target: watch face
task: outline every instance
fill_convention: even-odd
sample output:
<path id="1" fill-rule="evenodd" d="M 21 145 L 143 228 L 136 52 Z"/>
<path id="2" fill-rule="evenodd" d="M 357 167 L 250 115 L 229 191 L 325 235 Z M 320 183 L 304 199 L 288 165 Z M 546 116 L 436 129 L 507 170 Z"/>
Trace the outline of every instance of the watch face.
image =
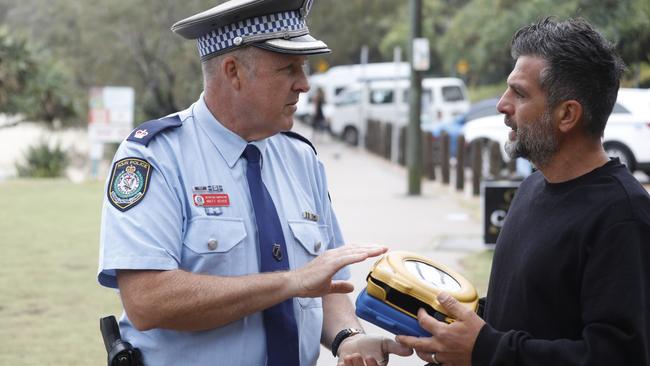
<path id="1" fill-rule="evenodd" d="M 408 260 L 403 262 L 407 270 L 417 278 L 443 291 L 454 292 L 461 290 L 461 285 L 452 277 L 447 273 L 437 268 L 422 262 L 412 260 Z"/>

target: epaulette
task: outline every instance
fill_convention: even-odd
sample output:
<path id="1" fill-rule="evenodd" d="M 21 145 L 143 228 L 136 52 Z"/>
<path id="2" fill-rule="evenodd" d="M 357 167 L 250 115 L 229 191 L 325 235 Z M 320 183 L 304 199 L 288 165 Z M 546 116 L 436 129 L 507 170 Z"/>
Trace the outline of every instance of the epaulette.
<path id="1" fill-rule="evenodd" d="M 178 115 L 173 115 L 175 116 L 166 117 L 159 119 L 147 121 L 141 124 L 131 132 L 127 139 L 129 141 L 136 142 L 148 146 L 149 142 L 159 133 L 167 129 L 182 126 L 182 121 Z"/>
<path id="2" fill-rule="evenodd" d="M 311 147 L 315 154 L 317 154 L 317 152 L 314 146 L 308 139 L 301 135 L 295 132 L 291 131 L 283 131 L 285 132 L 280 132 L 285 135 L 299 140 L 307 144 Z"/>

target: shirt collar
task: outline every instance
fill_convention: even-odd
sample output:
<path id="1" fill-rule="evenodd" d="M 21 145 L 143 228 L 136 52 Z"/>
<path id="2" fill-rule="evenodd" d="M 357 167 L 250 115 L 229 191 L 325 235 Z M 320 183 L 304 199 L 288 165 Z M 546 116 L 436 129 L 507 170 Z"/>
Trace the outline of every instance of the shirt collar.
<path id="1" fill-rule="evenodd" d="M 213 115 L 208 108 L 204 100 L 204 95 L 202 92 L 199 99 L 195 104 L 193 110 L 194 119 L 220 153 L 230 168 L 233 168 L 243 152 L 248 142 L 238 135 L 221 124 Z M 262 140 L 251 142 L 258 147 L 263 157 L 267 146 L 267 138 Z"/>

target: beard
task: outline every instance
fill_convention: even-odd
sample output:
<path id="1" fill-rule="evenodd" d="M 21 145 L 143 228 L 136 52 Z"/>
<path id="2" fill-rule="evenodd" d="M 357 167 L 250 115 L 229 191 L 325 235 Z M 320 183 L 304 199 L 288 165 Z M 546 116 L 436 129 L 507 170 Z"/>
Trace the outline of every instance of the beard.
<path id="1" fill-rule="evenodd" d="M 551 114 L 545 111 L 543 115 L 536 121 L 523 124 L 518 124 L 514 123 L 506 116 L 507 123 L 511 126 L 517 126 L 515 140 L 508 140 L 505 145 L 505 149 L 510 158 L 514 159 L 519 157 L 527 159 L 537 167 L 544 167 L 550 160 L 557 151 L 559 143 L 553 126 Z"/>

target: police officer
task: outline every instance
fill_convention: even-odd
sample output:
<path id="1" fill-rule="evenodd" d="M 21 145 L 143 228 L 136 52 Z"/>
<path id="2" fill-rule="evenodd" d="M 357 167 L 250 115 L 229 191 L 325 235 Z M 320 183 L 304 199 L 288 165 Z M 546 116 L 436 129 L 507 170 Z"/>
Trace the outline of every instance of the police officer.
<path id="1" fill-rule="evenodd" d="M 103 207 L 98 280 L 104 287 L 119 288 L 125 312 L 120 321 L 123 338 L 141 351 L 146 365 L 314 365 L 318 357 L 320 343 L 332 348 L 341 365 L 387 364 L 389 352 L 408 356 L 412 351 L 384 337 L 364 335 L 346 293 L 352 291 L 346 266 L 383 253 L 387 249 L 374 246 L 345 246 L 329 199 L 324 169 L 309 142 L 290 131 L 299 94 L 310 89 L 302 68 L 307 55 L 330 52 L 325 43 L 310 36 L 305 22 L 312 0 L 239 0 L 227 2 L 174 24 L 172 30 L 186 38 L 197 39 L 203 68 L 204 90 L 198 100 L 186 110 L 138 126 L 121 145 L 114 158 Z"/>

